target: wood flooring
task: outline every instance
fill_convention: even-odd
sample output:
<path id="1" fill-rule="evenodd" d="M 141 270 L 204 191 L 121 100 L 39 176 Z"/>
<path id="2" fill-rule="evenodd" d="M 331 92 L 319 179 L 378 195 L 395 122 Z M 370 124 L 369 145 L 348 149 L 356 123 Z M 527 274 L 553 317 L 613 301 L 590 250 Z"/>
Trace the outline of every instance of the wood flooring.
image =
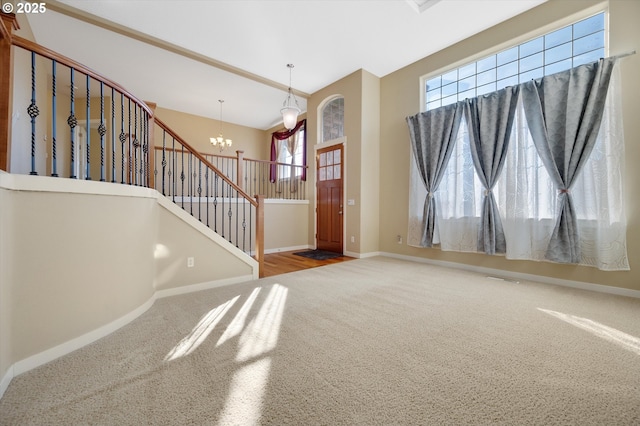
<path id="1" fill-rule="evenodd" d="M 344 256 L 326 260 L 315 260 L 293 254 L 297 252 L 305 250 L 294 250 L 296 251 L 283 252 L 268 254 L 265 255 L 264 266 L 264 277 L 272 276 L 307 269 L 345 261 L 354 260 L 355 258 Z"/>

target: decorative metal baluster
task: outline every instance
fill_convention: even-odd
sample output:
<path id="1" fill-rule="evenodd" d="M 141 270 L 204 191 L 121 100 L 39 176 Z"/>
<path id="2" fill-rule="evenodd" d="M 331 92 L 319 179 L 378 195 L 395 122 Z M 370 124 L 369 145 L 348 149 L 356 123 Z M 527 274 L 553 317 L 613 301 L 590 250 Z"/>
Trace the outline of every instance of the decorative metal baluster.
<path id="1" fill-rule="evenodd" d="M 229 189 L 228 193 L 229 197 L 229 208 L 227 213 L 229 220 L 229 225 L 228 223 L 229 229 L 229 237 L 228 241 L 232 243 L 232 215 L 233 217 L 232 208 L 232 200 L 231 195 L 232 189 L 230 185 L 229 184 Z"/>
<path id="2" fill-rule="evenodd" d="M 86 77 L 86 140 L 86 163 L 85 180 L 91 180 L 90 169 L 90 136 L 91 132 L 90 121 L 90 77 L 88 74 Z"/>
<path id="3" fill-rule="evenodd" d="M 206 224 L 208 228 L 209 226 L 209 171 L 209 167 L 206 167 L 205 172 L 205 186 L 206 212 Z"/>
<path id="4" fill-rule="evenodd" d="M 202 161 L 198 159 L 198 185 L 197 189 L 198 199 L 198 218 L 201 222 L 202 221 L 201 216 L 201 204 L 202 182 Z"/>
<path id="5" fill-rule="evenodd" d="M 125 143 L 127 138 L 124 132 L 124 95 L 121 91 L 121 132 L 119 136 L 119 139 L 121 143 L 121 184 L 125 184 Z"/>
<path id="6" fill-rule="evenodd" d="M 165 132 L 163 128 L 162 143 L 162 194 L 165 195 L 165 177 L 167 161 L 166 160 L 166 130 Z"/>
<path id="7" fill-rule="evenodd" d="M 243 209 L 242 234 L 242 251 L 246 253 L 246 226 L 247 228 L 246 216 L 247 200 L 243 200 Z"/>
<path id="8" fill-rule="evenodd" d="M 146 111 L 142 110 L 144 111 L 144 142 L 143 146 L 144 158 L 143 164 L 144 164 L 145 173 L 144 174 L 145 182 L 144 186 L 149 188 L 150 184 L 150 175 L 149 152 L 149 117 Z"/>
<path id="9" fill-rule="evenodd" d="M 31 95 L 31 103 L 27 109 L 28 114 L 31 118 L 31 170 L 30 175 L 37 175 L 35 159 L 36 149 L 36 118 L 39 114 L 39 110 L 36 104 L 36 56 L 35 52 L 31 52 L 31 82 L 32 88 Z"/>
<path id="10" fill-rule="evenodd" d="M 169 176 L 171 187 L 172 195 L 172 199 L 175 204 L 175 196 L 177 189 L 176 173 L 177 163 L 177 157 L 175 149 L 175 139 L 172 135 L 172 148 L 171 153 L 172 163 L 173 167 L 169 171 Z"/>
<path id="11" fill-rule="evenodd" d="M 184 163 L 184 146 L 181 146 L 181 160 L 182 164 L 180 177 L 182 185 L 181 198 L 181 206 L 184 210 L 185 187 L 184 189 L 185 182 Z"/>
<path id="12" fill-rule="evenodd" d="M 237 191 L 238 190 L 235 191 L 236 195 L 236 218 L 235 216 L 236 232 L 235 237 L 236 243 L 236 247 L 240 248 L 239 247 L 239 195 Z"/>
<path id="13" fill-rule="evenodd" d="M 192 176 L 193 164 L 193 157 L 191 151 L 189 152 L 188 163 L 188 172 L 189 178 L 188 182 L 189 194 L 189 198 L 190 214 L 193 215 L 193 193 L 194 195 L 193 186 L 193 181 L 196 175 Z"/>
<path id="14" fill-rule="evenodd" d="M 128 138 L 127 149 L 127 172 L 128 178 L 127 183 L 131 186 L 133 178 L 132 161 L 132 153 L 131 155 L 132 147 L 132 142 L 131 119 L 131 100 L 132 99 L 128 98 L 128 135 L 127 140 Z"/>
<path id="15" fill-rule="evenodd" d="M 214 230 L 217 234 L 218 225 L 217 227 L 217 215 L 218 193 L 218 184 L 219 178 L 218 173 L 214 174 L 214 199 L 213 203 L 214 209 Z"/>
<path id="16" fill-rule="evenodd" d="M 132 184 L 138 186 L 138 163 L 137 165 L 138 157 L 138 148 L 140 144 L 138 138 L 139 134 L 138 133 L 138 107 L 136 103 L 134 106 L 134 122 L 133 145 L 133 173 L 132 180 L 133 180 Z"/>
<path id="17" fill-rule="evenodd" d="M 75 106 L 74 93 L 75 89 L 74 82 L 74 69 L 70 67 L 70 114 L 68 118 L 67 122 L 70 128 L 70 139 L 71 147 L 70 151 L 71 157 L 71 163 L 70 178 L 77 179 L 76 173 L 75 154 L 75 128 L 77 125 L 77 120 L 75 116 Z"/>
<path id="18" fill-rule="evenodd" d="M 224 192 L 226 182 L 222 179 L 220 179 L 221 185 L 221 197 L 222 201 L 221 210 L 221 235 L 224 239 L 225 237 L 225 220 L 224 215 L 226 211 L 225 204 L 225 190 Z"/>
<path id="19" fill-rule="evenodd" d="M 57 61 L 52 59 L 52 171 L 51 176 L 58 177 L 57 168 L 57 146 L 56 142 L 57 132 L 57 109 L 56 105 L 57 101 L 56 96 L 56 67 Z"/>
<path id="20" fill-rule="evenodd" d="M 104 160 L 105 146 L 105 141 L 106 127 L 104 123 L 104 84 L 101 80 L 100 85 L 100 124 L 98 128 L 98 132 L 100 136 L 100 181 L 106 181 L 106 168 Z"/>
<path id="21" fill-rule="evenodd" d="M 111 147 L 112 151 L 111 168 L 111 174 L 112 176 L 111 183 L 116 183 L 116 169 L 115 160 L 116 162 L 115 133 L 116 128 L 115 119 L 115 90 L 112 86 L 111 91 Z"/>

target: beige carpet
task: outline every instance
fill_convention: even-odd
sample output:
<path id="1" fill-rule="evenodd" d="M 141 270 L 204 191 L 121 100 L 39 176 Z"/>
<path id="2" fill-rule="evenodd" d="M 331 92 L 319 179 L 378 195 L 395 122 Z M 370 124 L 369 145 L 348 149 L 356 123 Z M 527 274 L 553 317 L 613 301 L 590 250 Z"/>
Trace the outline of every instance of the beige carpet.
<path id="1" fill-rule="evenodd" d="M 385 258 L 362 259 L 161 300 L 133 323 L 96 343 L 14 379 L 0 402 L 0 425 L 144 425 L 222 424 L 317 425 L 563 424 L 640 425 L 640 300 L 526 282 L 516 283 L 492 280 L 475 274 Z"/>

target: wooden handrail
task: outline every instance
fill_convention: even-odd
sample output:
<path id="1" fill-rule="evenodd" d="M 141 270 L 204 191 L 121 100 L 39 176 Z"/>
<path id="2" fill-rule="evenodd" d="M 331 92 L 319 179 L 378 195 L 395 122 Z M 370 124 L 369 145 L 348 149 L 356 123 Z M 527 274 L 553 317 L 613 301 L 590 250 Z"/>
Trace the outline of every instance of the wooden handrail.
<path id="1" fill-rule="evenodd" d="M 60 54 L 38 44 L 18 36 L 13 36 L 12 40 L 12 44 L 16 46 L 33 52 L 67 66 L 83 73 L 93 78 L 106 84 L 107 86 L 112 87 L 125 95 L 139 105 L 151 116 L 153 116 L 153 111 L 146 103 L 132 94 L 122 86 L 97 72 L 85 66 L 80 63 Z"/>
<path id="2" fill-rule="evenodd" d="M 309 167 L 307 164 L 306 166 L 300 165 L 293 165 L 288 163 L 274 162 L 267 160 L 261 160 L 248 158 L 244 158 L 245 162 L 246 161 L 256 162 L 279 166 L 278 165 L 289 167 L 300 167 L 308 169 Z M 206 156 L 214 156 L 219 158 L 232 159 L 237 159 L 237 156 L 226 156 L 204 152 L 200 152 L 201 155 Z M 168 147 L 164 148 L 155 145 L 154 149 L 159 150 L 174 151 L 178 151 L 178 149 Z M 158 118 L 155 120 L 158 121 Z"/>
<path id="3" fill-rule="evenodd" d="M 244 190 L 239 187 L 201 154 L 179 136 L 163 122 L 163 121 L 156 117 L 155 122 L 173 138 L 185 147 L 198 159 L 209 168 L 213 170 L 241 196 L 249 201 L 253 206 L 257 207 L 258 203 L 255 199 L 247 194 Z"/>

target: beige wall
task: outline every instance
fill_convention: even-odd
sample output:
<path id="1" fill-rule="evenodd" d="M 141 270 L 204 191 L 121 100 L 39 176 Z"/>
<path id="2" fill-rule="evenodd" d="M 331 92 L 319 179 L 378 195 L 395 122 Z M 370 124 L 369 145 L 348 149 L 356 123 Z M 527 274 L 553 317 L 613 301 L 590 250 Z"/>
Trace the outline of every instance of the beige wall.
<path id="1" fill-rule="evenodd" d="M 87 335 L 129 316 L 150 302 L 156 291 L 200 284 L 229 283 L 257 275 L 257 262 L 247 256 L 239 259 L 233 249 L 222 250 L 214 234 L 195 219 L 151 189 L 106 183 L 44 177 L 22 176 L 0 172 L 0 380 L 4 378 L 0 391 L 11 377 L 10 366 L 20 364 L 19 371 L 53 355 L 64 353 L 64 349 L 53 349 L 58 346 L 67 348 L 78 339 L 86 343 Z M 196 259 L 195 268 L 187 269 L 186 259 L 191 255 Z M 24 361 L 35 357 L 36 361 Z"/>
<path id="2" fill-rule="evenodd" d="M 217 244 L 211 238 L 211 234 L 202 232 L 182 220 L 176 220 L 176 216 L 164 207 L 159 208 L 159 221 L 157 242 L 155 246 L 155 266 L 156 270 L 154 286 L 156 290 L 163 290 L 210 282 L 214 279 L 219 280 L 231 279 L 239 275 L 252 276 L 252 269 L 250 265 L 233 256 L 229 255 L 228 251 Z M 194 257 L 194 267 L 187 267 L 187 257 Z"/>
<path id="3" fill-rule="evenodd" d="M 409 133 L 404 117 L 421 112 L 419 80 L 421 76 L 464 63 L 553 29 L 557 23 L 565 24 L 603 9 L 597 1 L 573 1 L 551 0 L 538 7 L 382 78 L 381 85 L 381 176 L 380 231 L 380 250 L 386 252 L 557 278 L 640 290 L 640 274 L 637 261 L 640 257 L 640 203 L 637 196 L 639 192 L 640 170 L 635 164 L 640 155 L 638 140 L 640 125 L 637 115 L 640 110 L 640 84 L 637 78 L 640 73 L 640 54 L 621 60 L 623 83 L 627 170 L 626 174 L 628 219 L 628 252 L 632 270 L 627 272 L 603 272 L 594 268 L 562 265 L 544 262 L 510 261 L 498 256 L 444 252 L 437 249 L 420 249 L 397 244 L 396 235 L 406 235 L 408 215 L 408 191 L 410 151 Z M 612 0 L 610 4 L 610 53 L 617 54 L 639 48 L 640 34 L 640 1 Z"/>
<path id="4" fill-rule="evenodd" d="M 265 221 L 264 225 L 265 235 L 265 253 L 304 248 L 309 247 L 308 235 L 309 223 L 305 220 L 309 215 L 309 204 L 306 200 L 300 201 L 293 201 L 270 199 L 266 199 L 264 207 L 264 217 Z"/>
<path id="5" fill-rule="evenodd" d="M 208 138 L 218 136 L 220 128 L 220 121 L 200 116 L 180 112 L 164 108 L 158 106 L 155 111 L 157 117 L 166 124 L 196 150 L 209 154 L 220 154 L 219 149 L 212 147 Z M 268 147 L 265 151 L 265 142 L 264 131 L 230 123 L 223 122 L 223 137 L 232 139 L 233 143 L 232 147 L 225 149 L 221 155 L 236 156 L 236 150 L 244 150 L 244 157 L 252 159 L 268 159 Z"/>
<path id="6" fill-rule="evenodd" d="M 0 188 L 0 231 L 0 381 L 13 362 L 12 354 L 13 350 L 12 338 L 13 339 L 12 323 L 13 304 L 11 282 L 12 284 L 12 266 L 13 262 L 10 242 L 12 238 L 12 231 L 10 214 L 12 210 L 12 205 L 11 192 Z M 2 179 L 2 174 L 0 171 L 0 179 Z"/>
<path id="7" fill-rule="evenodd" d="M 13 237 L 10 241 L 13 259 L 13 274 L 11 283 L 13 306 L 13 361 L 20 360 L 65 342 L 104 325 L 130 312 L 148 300 L 153 293 L 152 283 L 154 274 L 153 243 L 157 226 L 157 214 L 154 210 L 156 199 L 145 198 L 48 192 L 16 191 L 12 196 L 12 226 Z"/>

